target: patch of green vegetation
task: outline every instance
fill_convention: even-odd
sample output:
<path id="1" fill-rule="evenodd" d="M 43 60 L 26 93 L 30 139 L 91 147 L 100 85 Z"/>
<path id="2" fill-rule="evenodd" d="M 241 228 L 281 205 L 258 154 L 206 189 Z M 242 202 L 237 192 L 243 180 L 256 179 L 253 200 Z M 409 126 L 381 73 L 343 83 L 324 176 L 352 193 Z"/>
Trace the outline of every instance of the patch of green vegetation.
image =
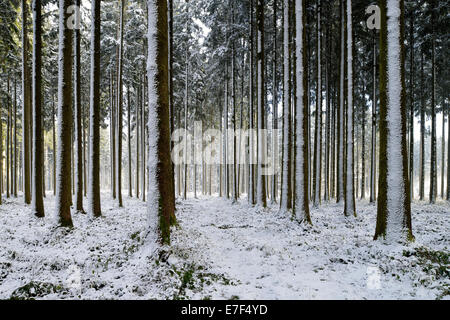
<path id="1" fill-rule="evenodd" d="M 424 247 L 420 247 L 413 251 L 403 251 L 403 257 L 410 257 L 414 256 L 417 257 L 419 265 L 422 265 L 423 271 L 430 275 L 434 276 L 438 279 L 443 278 L 450 278 L 450 253 L 447 251 L 435 251 Z"/>
<path id="2" fill-rule="evenodd" d="M 46 296 L 50 294 L 54 294 L 56 293 L 60 294 L 68 291 L 60 285 L 56 285 L 51 283 L 37 282 L 31 281 L 31 282 L 17 289 L 11 294 L 10 299 L 13 300 L 33 300 L 37 298 L 41 298 Z"/>
<path id="3" fill-rule="evenodd" d="M 174 265 L 169 271 L 169 275 L 179 277 L 180 281 L 180 285 L 176 293 L 173 298 L 175 300 L 182 300 L 186 299 L 186 290 L 188 289 L 194 292 L 202 292 L 205 286 L 209 286 L 215 283 L 220 283 L 224 285 L 235 285 L 232 281 L 221 274 L 216 274 L 205 272 L 205 268 L 202 266 L 198 266 L 194 264 L 185 264 L 179 271 Z M 207 296 L 206 298 L 211 297 Z"/>

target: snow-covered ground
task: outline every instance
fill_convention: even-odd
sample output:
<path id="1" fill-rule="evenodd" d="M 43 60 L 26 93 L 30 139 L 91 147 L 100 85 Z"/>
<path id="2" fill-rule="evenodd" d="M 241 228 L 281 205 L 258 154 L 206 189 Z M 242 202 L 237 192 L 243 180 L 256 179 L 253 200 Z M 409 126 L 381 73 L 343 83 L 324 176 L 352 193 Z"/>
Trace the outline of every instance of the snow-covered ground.
<path id="1" fill-rule="evenodd" d="M 311 211 L 314 227 L 305 227 L 278 213 L 276 208 L 262 210 L 248 206 L 245 199 L 234 205 L 229 201 L 217 198 L 204 198 L 178 203 L 178 227 L 173 228 L 172 245 L 152 257 L 145 241 L 147 220 L 145 203 L 134 199 L 124 199 L 125 208 L 119 210 L 109 196 L 103 195 L 103 218 L 92 221 L 86 215 L 74 214 L 74 230 L 56 228 L 53 213 L 53 197 L 45 199 L 47 218 L 40 220 L 34 218 L 22 203 L 22 199 L 6 199 L 0 207 L 0 299 L 19 298 L 60 299 L 312 299 L 450 299 L 449 247 L 450 243 L 450 205 L 444 202 L 434 205 L 415 203 L 413 207 L 413 228 L 416 241 L 409 245 L 389 245 L 372 240 L 375 228 L 376 207 L 366 202 L 357 202 L 358 218 L 344 218 L 342 205 L 330 204 Z"/>

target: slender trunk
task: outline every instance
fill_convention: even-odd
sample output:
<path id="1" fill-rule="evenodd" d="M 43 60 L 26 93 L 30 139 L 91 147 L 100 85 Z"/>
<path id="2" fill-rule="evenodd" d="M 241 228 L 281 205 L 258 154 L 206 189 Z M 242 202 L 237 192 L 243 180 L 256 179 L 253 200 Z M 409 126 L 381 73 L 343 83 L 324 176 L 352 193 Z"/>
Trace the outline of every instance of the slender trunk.
<path id="1" fill-rule="evenodd" d="M 67 23 L 70 18 L 68 7 L 73 4 L 73 1 L 67 0 L 60 0 L 59 13 L 59 32 L 60 36 L 59 49 L 58 102 L 58 142 L 59 140 L 57 155 L 57 183 L 56 206 L 56 214 L 59 218 L 60 225 L 64 227 L 73 227 L 70 208 L 71 200 L 71 144 L 72 122 L 72 69 L 73 63 L 72 55 L 73 31 L 67 27 Z"/>
<path id="2" fill-rule="evenodd" d="M 22 0 L 22 104 L 23 102 L 22 111 L 22 144 L 23 148 L 22 153 L 23 184 L 24 200 L 26 204 L 31 204 L 31 193 L 30 189 L 31 183 L 30 171 L 31 163 L 30 154 L 31 156 L 30 143 L 30 123 L 31 125 L 30 112 L 31 108 L 30 101 L 30 92 L 29 88 L 30 82 L 30 78 L 28 60 L 28 44 L 29 46 L 27 29 L 28 11 L 28 5 L 26 0 Z"/>
<path id="3" fill-rule="evenodd" d="M 116 156 L 116 179 L 117 199 L 117 203 L 119 207 L 123 207 L 122 192 L 122 134 L 123 126 L 122 122 L 123 116 L 123 54 L 124 48 L 123 41 L 125 18 L 124 19 L 125 12 L 126 0 L 120 0 L 120 27 L 119 44 L 118 67 L 117 94 L 117 122 L 116 141 L 117 145 Z"/>
<path id="4" fill-rule="evenodd" d="M 273 37 L 273 75 L 272 89 L 273 109 L 272 126 L 273 130 L 272 137 L 272 153 L 274 168 L 274 174 L 272 177 L 272 203 L 276 203 L 278 194 L 278 175 L 277 171 L 278 167 L 278 139 L 279 139 L 277 131 L 278 131 L 278 97 L 277 84 L 278 86 L 277 77 L 277 44 L 277 0 L 273 0 L 273 30 L 274 28 Z"/>
<path id="5" fill-rule="evenodd" d="M 131 153 L 132 155 L 131 146 L 131 106 L 130 89 L 128 85 L 127 90 L 127 127 L 128 133 L 127 131 L 128 143 L 128 190 L 128 195 L 130 198 L 133 196 L 132 189 L 132 158 Z"/>
<path id="6" fill-rule="evenodd" d="M 11 123 L 10 119 L 11 113 L 10 92 L 10 78 L 8 74 L 7 83 L 7 122 L 6 143 L 6 197 L 9 198 L 10 196 L 10 143 L 10 131 Z"/>
<path id="7" fill-rule="evenodd" d="M 89 207 L 89 215 L 100 218 L 101 214 L 100 178 L 100 55 L 101 13 L 100 15 L 101 5 L 100 0 L 92 0 L 92 10 L 91 45 L 91 72 L 90 76 L 91 80 L 90 97 L 90 115 L 89 143 L 90 155 L 89 168 L 89 177 L 88 181 L 89 185 L 88 191 Z"/>
<path id="8" fill-rule="evenodd" d="M 174 21 L 173 14 L 173 0 L 168 0 L 168 8 L 169 12 L 168 17 L 169 39 L 169 76 L 169 92 L 170 126 L 171 133 L 172 135 L 175 129 L 174 126 L 175 115 L 174 110 L 174 82 L 173 84 L 174 76 L 174 30 L 173 25 Z M 175 166 L 172 162 L 172 191 L 173 213 L 171 224 L 175 224 L 175 216 L 176 206 L 175 199 L 176 201 L 175 190 Z M 171 139 L 171 153 L 174 147 L 174 143 Z"/>
<path id="9" fill-rule="evenodd" d="M 377 65 L 377 50 L 375 38 L 375 30 L 373 36 L 373 77 L 372 100 L 372 138 L 371 147 L 372 145 L 371 154 L 371 178 L 370 195 L 370 202 L 373 203 L 376 201 L 376 176 L 377 154 L 376 150 L 377 140 L 377 86 L 376 77 L 377 73 L 376 69 Z"/>
<path id="10" fill-rule="evenodd" d="M 314 162 L 313 185 L 313 206 L 318 207 L 321 201 L 320 197 L 321 193 L 321 180 L 322 158 L 322 88 L 321 55 L 321 1 L 319 0 L 317 2 L 317 62 L 316 66 L 317 80 L 316 111 L 315 123 L 314 146 Z"/>
<path id="11" fill-rule="evenodd" d="M 142 96 L 141 107 L 141 176 L 141 189 L 142 199 L 145 203 L 147 194 L 146 185 L 146 144 L 145 115 L 145 105 L 146 101 L 145 96 L 145 83 L 146 77 L 143 73 L 142 82 L 142 88 L 141 92 Z"/>
<path id="12" fill-rule="evenodd" d="M 233 202 L 237 202 L 238 198 L 238 187 L 237 185 L 238 181 L 237 174 L 237 147 L 236 126 L 236 82 L 235 49 L 235 44 L 232 39 L 231 50 L 232 48 L 231 67 L 231 77 L 232 75 L 231 84 L 232 108 L 233 139 L 233 164 L 232 168 L 233 186 Z M 232 25 L 234 25 L 234 6 L 232 3 Z"/>
<path id="13" fill-rule="evenodd" d="M 435 28 L 434 24 L 435 14 L 435 1 L 431 1 L 432 8 L 431 6 L 432 16 L 431 20 L 432 30 L 432 37 L 431 60 L 432 65 L 431 68 L 432 75 L 431 86 L 431 123 L 432 121 L 431 130 L 431 152 L 430 175 L 430 187 L 429 200 L 433 205 L 436 201 L 437 193 L 437 158 L 436 117 L 436 60 L 435 53 L 436 49 Z"/>
<path id="14" fill-rule="evenodd" d="M 250 68 L 249 77 L 249 128 L 250 132 L 249 143 L 249 186 L 248 191 L 249 197 L 249 201 L 252 205 L 256 205 L 255 182 L 255 156 L 254 117 L 255 119 L 254 112 L 254 46 L 254 0 L 250 0 L 250 33 L 249 40 L 250 44 L 249 63 L 249 70 Z"/>
<path id="15" fill-rule="evenodd" d="M 257 176 L 258 180 L 257 187 L 257 202 L 259 206 L 267 207 L 266 192 L 266 182 L 265 169 L 266 151 L 266 136 L 264 133 L 266 127 L 265 124 L 265 100 L 266 96 L 265 91 L 265 77 L 264 73 L 265 69 L 264 64 L 265 66 L 264 37 L 264 0 L 257 0 L 257 14 L 256 12 L 257 20 L 257 80 L 258 92 L 257 96 L 258 114 L 258 171 Z"/>
<path id="16" fill-rule="evenodd" d="M 340 26 L 340 70 L 339 75 L 340 79 L 339 84 L 339 100 L 338 123 L 338 142 L 337 165 L 337 203 L 342 203 L 344 200 L 344 149 L 345 140 L 344 142 L 345 121 L 344 117 L 345 101 L 345 88 L 344 84 L 345 80 L 345 4 L 344 0 L 340 0 L 341 17 Z"/>
<path id="17" fill-rule="evenodd" d="M 306 49 L 306 7 L 305 0 L 295 0 L 296 28 L 296 71 L 299 75 L 296 82 L 296 97 L 297 101 L 296 106 L 295 131 L 296 129 L 295 148 L 295 160 L 296 164 L 294 190 L 295 195 L 294 204 L 294 215 L 299 222 L 312 224 L 310 215 L 309 202 L 310 193 L 309 190 L 309 163 L 308 146 L 309 142 L 308 135 L 308 97 L 306 93 L 308 86 L 307 82 L 308 76 Z"/>
<path id="18" fill-rule="evenodd" d="M 75 162 L 75 210 L 80 213 L 84 213 L 83 204 L 83 156 L 82 133 L 82 118 L 81 114 L 82 110 L 81 101 L 81 51 L 80 53 L 81 45 L 81 38 L 80 29 L 74 29 L 74 72 L 75 76 L 74 83 L 74 109 L 75 113 L 74 117 L 75 121 L 75 156 L 74 154 Z M 81 0 L 76 0 L 75 5 L 80 8 Z"/>
<path id="19" fill-rule="evenodd" d="M 138 198 L 139 200 L 140 194 L 139 186 L 140 170 L 140 116 L 140 91 L 136 89 L 135 92 L 136 92 L 135 117 L 135 134 L 136 138 L 135 140 L 136 144 L 136 148 L 135 179 L 135 188 L 136 198 Z"/>
<path id="20" fill-rule="evenodd" d="M 361 153 L 361 159 L 362 163 L 361 170 L 361 199 L 365 199 L 366 189 L 366 135 L 366 106 L 363 106 L 362 111 L 361 109 L 362 114 L 361 125 L 362 134 Z M 363 91 L 365 96 L 366 89 L 366 86 L 364 81 L 364 89 Z"/>
<path id="21" fill-rule="evenodd" d="M 41 71 L 42 59 L 42 27 L 41 0 L 33 0 L 32 6 L 33 16 L 33 73 L 32 77 L 33 87 L 33 145 L 32 147 L 33 151 L 32 184 L 32 213 L 38 217 L 45 217 L 43 199 L 43 160 L 42 155 L 43 151 L 42 127 L 41 108 L 42 108 L 41 103 L 42 98 L 41 89 L 42 75 Z"/>
<path id="22" fill-rule="evenodd" d="M 325 159 L 324 182 L 324 189 L 325 187 L 324 196 L 324 200 L 328 202 L 330 198 L 330 175 L 329 177 L 330 171 L 330 120 L 331 122 L 330 115 L 330 96 L 329 73 L 329 69 L 328 62 L 330 53 L 329 50 L 330 43 L 329 40 L 329 27 L 327 27 L 326 38 L 325 36 L 326 42 L 326 46 L 325 44 L 326 49 L 325 68 L 325 75 L 326 97 L 326 108 L 325 131 L 325 147 L 324 145 L 325 153 Z"/>
<path id="23" fill-rule="evenodd" d="M 425 86 L 424 77 L 424 53 L 422 48 L 421 59 L 421 91 L 420 89 L 421 97 L 420 123 L 420 130 L 421 134 L 420 143 L 420 199 L 422 202 L 425 198 L 425 103 L 424 84 Z"/>
<path id="24" fill-rule="evenodd" d="M 409 170 L 410 190 L 411 194 L 410 195 L 411 199 L 414 199 L 414 92 L 415 88 L 414 83 L 414 17 L 413 12 L 411 12 L 410 25 L 410 111 L 409 142 Z"/>
<path id="25" fill-rule="evenodd" d="M 14 77 L 14 108 L 13 112 L 14 120 L 13 119 L 14 124 L 13 139 L 14 144 L 13 157 L 14 166 L 13 167 L 13 194 L 16 199 L 17 197 L 17 193 L 18 177 L 17 172 L 18 166 L 17 147 L 17 90 L 16 77 Z"/>
<path id="26" fill-rule="evenodd" d="M 353 127 L 354 123 L 354 108 L 353 104 L 354 98 L 354 82 L 353 73 L 354 69 L 353 58 L 354 47 L 353 40 L 352 15 L 352 5 L 351 0 L 347 0 L 347 76 L 347 111 L 346 122 L 347 146 L 345 149 L 346 170 L 344 180 L 345 192 L 344 196 L 345 204 L 344 214 L 347 216 L 352 215 L 356 216 L 355 194 L 354 179 L 354 131 Z"/>
<path id="27" fill-rule="evenodd" d="M 283 55 L 284 59 L 283 66 L 283 141 L 282 164 L 282 184 L 280 206 L 281 210 L 286 211 L 292 209 L 292 200 L 291 195 L 292 190 L 291 179 L 290 152 L 292 140 L 291 101 L 291 89 L 289 61 L 290 57 L 289 44 L 289 22 L 290 2 L 289 0 L 285 0 L 283 10 Z"/>

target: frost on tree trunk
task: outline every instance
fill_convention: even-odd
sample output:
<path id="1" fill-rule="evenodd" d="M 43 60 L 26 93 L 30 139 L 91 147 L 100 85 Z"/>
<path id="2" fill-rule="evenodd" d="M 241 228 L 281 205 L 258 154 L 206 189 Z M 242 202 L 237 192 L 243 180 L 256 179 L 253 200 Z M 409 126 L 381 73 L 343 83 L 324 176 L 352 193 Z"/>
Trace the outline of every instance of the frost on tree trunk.
<path id="1" fill-rule="evenodd" d="M 58 94 L 58 128 L 57 171 L 56 214 L 59 218 L 60 225 L 66 227 L 73 227 L 70 208 L 71 204 L 71 151 L 72 115 L 72 48 L 73 32 L 68 26 L 68 22 L 70 15 L 68 8 L 74 2 L 69 0 L 59 0 L 59 51 Z"/>
<path id="2" fill-rule="evenodd" d="M 345 185 L 344 198 L 345 203 L 344 212 L 345 216 L 356 215 L 355 197 L 354 178 L 354 150 L 353 146 L 354 140 L 354 112 L 353 108 L 354 92 L 353 85 L 354 81 L 353 76 L 353 41 L 352 18 L 352 5 L 351 0 L 347 0 L 347 8 L 346 12 L 347 16 L 347 93 L 346 134 L 345 163 L 345 168 L 344 187 Z"/>
<path id="3" fill-rule="evenodd" d="M 308 98 L 306 93 L 308 85 L 307 84 L 307 60 L 305 46 L 306 48 L 306 9 L 305 0 L 296 0 L 295 4 L 296 20 L 296 65 L 297 79 L 296 84 L 297 88 L 296 118 L 295 160 L 296 164 L 295 176 L 294 201 L 294 213 L 297 220 L 301 222 L 312 224 L 310 216 L 309 203 L 309 165 L 308 146 L 309 142 L 308 135 Z"/>
<path id="4" fill-rule="evenodd" d="M 157 240 L 157 234 L 159 241 L 166 244 L 170 243 L 170 219 L 174 215 L 171 195 L 172 191 L 170 181 L 172 164 L 171 160 L 170 147 L 169 93 L 168 84 L 168 36 L 167 5 L 166 1 L 148 0 L 148 61 L 147 65 L 148 77 L 149 117 L 148 126 L 150 132 L 149 136 L 148 163 L 149 173 L 148 182 L 149 186 L 148 207 L 150 230 L 150 236 Z"/>
<path id="5" fill-rule="evenodd" d="M 266 185 L 265 166 L 263 163 L 266 159 L 266 135 L 264 134 L 265 124 L 265 78 L 264 74 L 265 70 L 264 41 L 264 0 L 257 0 L 257 13 L 256 11 L 257 19 L 257 94 L 258 122 L 258 165 L 257 180 L 258 178 L 257 187 L 257 204 L 263 207 L 267 207 L 266 190 Z"/>
<path id="6" fill-rule="evenodd" d="M 75 113 L 74 117 L 75 121 L 74 125 L 75 125 L 75 167 L 75 209 L 77 212 L 84 213 L 83 204 L 83 157 L 82 134 L 81 98 L 81 55 L 80 51 L 81 47 L 81 36 L 80 29 L 74 29 L 74 73 L 75 77 L 74 82 L 74 109 Z M 74 4 L 80 8 L 80 0 L 76 0 Z"/>
<path id="7" fill-rule="evenodd" d="M 406 125 L 406 110 L 403 53 L 403 41 L 402 37 L 403 23 L 403 0 L 382 0 L 381 5 L 381 19 L 382 27 L 380 33 L 380 167 L 379 190 L 375 239 L 383 238 L 394 239 L 412 239 L 411 214 L 411 203 L 409 189 L 407 144 L 406 137 L 407 132 Z"/>
<path id="8" fill-rule="evenodd" d="M 88 206 L 89 214 L 95 217 L 101 217 L 100 182 L 100 22 L 101 17 L 100 14 L 100 0 L 93 0 L 91 5 L 92 11 L 91 44 L 91 49 L 90 98 L 90 115 L 89 146 L 90 152 L 89 171 Z"/>
<path id="9" fill-rule="evenodd" d="M 320 4 L 320 0 L 317 3 L 317 66 L 316 70 L 317 74 L 317 85 L 316 108 L 315 128 L 314 141 L 314 162 L 313 185 L 313 204 L 316 208 L 320 204 L 321 184 L 322 153 L 322 86 L 321 57 L 321 20 L 320 16 L 321 12 Z"/>
<path id="10" fill-rule="evenodd" d="M 292 209 L 291 188 L 292 187 L 291 180 L 291 167 L 289 164 L 290 158 L 289 156 L 292 145 L 291 104 L 291 87 L 289 61 L 290 56 L 289 43 L 289 23 L 290 1 L 288 0 L 284 0 L 283 29 L 283 54 L 284 58 L 283 65 L 283 141 L 282 164 L 282 183 L 280 207 L 281 211 L 286 211 Z"/>
<path id="11" fill-rule="evenodd" d="M 35 216 L 40 217 L 44 217 L 43 191 L 43 156 L 42 158 L 43 149 L 41 107 L 42 94 L 41 93 L 41 85 L 42 75 L 41 71 L 42 59 L 42 36 L 41 38 L 42 27 L 41 0 L 33 0 L 32 4 L 33 18 L 33 70 L 32 75 L 33 127 L 33 143 L 32 147 L 34 159 L 32 169 L 32 211 Z"/>

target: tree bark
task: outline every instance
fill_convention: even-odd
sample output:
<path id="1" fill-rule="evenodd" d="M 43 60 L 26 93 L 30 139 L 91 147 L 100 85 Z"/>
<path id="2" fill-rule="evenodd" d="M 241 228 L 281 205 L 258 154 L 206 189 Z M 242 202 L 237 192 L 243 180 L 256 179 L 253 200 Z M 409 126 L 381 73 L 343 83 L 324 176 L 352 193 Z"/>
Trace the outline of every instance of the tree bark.
<path id="1" fill-rule="evenodd" d="M 355 192 L 354 179 L 354 108 L 353 104 L 354 98 L 354 80 L 353 76 L 354 72 L 354 67 L 353 60 L 354 50 L 352 14 L 352 5 L 351 0 L 347 0 L 346 20 L 347 24 L 347 93 L 346 137 L 345 160 L 346 165 L 344 179 L 345 192 L 344 197 L 345 204 L 344 215 L 349 216 L 351 215 L 356 216 Z"/>
<path id="2" fill-rule="evenodd" d="M 266 165 L 262 163 L 266 157 L 266 141 L 264 131 L 266 127 L 265 124 L 265 100 L 266 96 L 264 82 L 265 84 L 265 69 L 264 30 L 264 0 L 257 0 L 256 16 L 257 20 L 257 74 L 258 92 L 257 96 L 258 114 L 258 171 L 257 176 L 258 180 L 257 187 L 257 202 L 259 206 L 267 207 L 266 190 L 266 178 L 264 170 Z"/>
<path id="3" fill-rule="evenodd" d="M 70 15 L 68 12 L 68 7 L 74 3 L 70 0 L 60 0 L 59 5 L 59 24 L 60 28 L 59 33 L 60 34 L 59 53 L 58 96 L 58 131 L 57 172 L 56 214 L 59 218 L 60 225 L 64 227 L 73 227 L 70 208 L 71 202 L 71 144 L 72 122 L 72 70 L 73 60 L 72 56 L 73 32 L 67 25 Z"/>
<path id="4" fill-rule="evenodd" d="M 404 53 L 403 30 L 404 26 L 403 13 L 403 0 L 380 0 L 381 18 L 380 45 L 380 168 L 379 193 L 377 211 L 377 221 L 375 239 L 384 238 L 399 240 L 413 240 L 411 222 L 411 202 L 409 189 L 407 140 L 407 119 L 404 64 Z"/>
<path id="5" fill-rule="evenodd" d="M 42 75 L 41 71 L 42 61 L 42 25 L 41 0 L 33 0 L 32 6 L 33 14 L 33 99 L 33 148 L 32 187 L 32 213 L 38 217 L 45 217 L 43 199 L 43 156 L 42 158 L 43 149 L 41 109 L 42 109 L 41 102 L 42 98 L 41 89 Z"/>
<path id="6" fill-rule="evenodd" d="M 75 210 L 79 213 L 84 213 L 83 204 L 83 155 L 82 132 L 81 85 L 81 36 L 80 29 L 74 29 L 74 72 L 75 76 L 74 83 L 74 109 L 75 113 L 74 117 L 75 121 L 75 163 Z M 75 4 L 79 9 L 81 5 L 81 0 L 76 0 Z"/>
<path id="7" fill-rule="evenodd" d="M 117 122 L 116 141 L 117 145 L 116 152 L 116 182 L 117 200 L 117 204 L 119 207 L 123 207 L 122 192 L 122 138 L 123 123 L 122 125 L 123 117 L 123 53 L 124 49 L 123 40 L 125 17 L 124 18 L 125 12 L 126 0 L 120 0 L 120 20 L 119 43 L 118 68 L 117 93 Z"/>
<path id="8" fill-rule="evenodd" d="M 31 190 L 30 192 L 31 180 L 30 173 L 31 163 L 30 154 L 31 156 L 30 139 L 30 123 L 31 125 L 30 112 L 31 108 L 30 101 L 30 92 L 29 88 L 30 82 L 30 74 L 28 62 L 28 44 L 29 46 L 27 29 L 28 11 L 28 5 L 26 0 L 22 0 L 22 105 L 22 144 L 23 148 L 22 153 L 23 159 L 22 163 L 23 175 L 23 183 L 24 201 L 27 205 L 31 203 Z"/>
<path id="9" fill-rule="evenodd" d="M 168 82 L 168 48 L 167 1 L 148 0 L 148 9 L 149 17 L 148 36 L 149 46 L 153 46 L 156 50 L 148 50 L 148 65 L 153 67 L 148 68 L 149 94 L 149 128 L 156 130 L 157 137 L 150 137 L 149 150 L 149 194 L 148 207 L 151 214 L 150 219 L 154 219 L 157 221 L 151 221 L 152 225 L 158 224 L 158 237 L 160 242 L 164 244 L 170 244 L 170 230 L 171 218 L 174 214 L 173 210 L 172 187 L 171 183 L 166 183 L 171 180 L 172 170 L 172 164 L 170 152 L 170 112 Z"/>
<path id="10" fill-rule="evenodd" d="M 89 207 L 89 214 L 94 217 L 101 217 L 100 174 L 100 90 L 100 49 L 101 15 L 100 11 L 101 7 L 101 0 L 92 0 L 91 6 L 92 10 L 91 45 L 91 71 L 90 76 L 91 80 L 90 95 L 90 110 L 89 115 L 90 119 L 89 140 L 89 154 L 90 158 L 89 165 L 89 177 L 88 181 L 89 185 L 88 191 Z"/>

